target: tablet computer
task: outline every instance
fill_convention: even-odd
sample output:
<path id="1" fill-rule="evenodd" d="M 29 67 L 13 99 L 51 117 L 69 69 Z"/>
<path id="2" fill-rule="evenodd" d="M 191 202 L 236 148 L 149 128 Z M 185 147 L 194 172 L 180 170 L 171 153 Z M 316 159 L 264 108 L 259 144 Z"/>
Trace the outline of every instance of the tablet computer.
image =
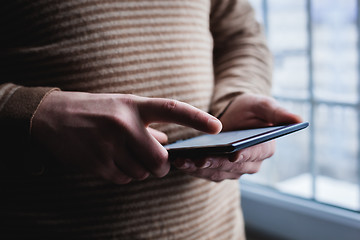
<path id="1" fill-rule="evenodd" d="M 170 156 L 184 156 L 182 157 L 198 155 L 210 155 L 227 154 L 235 152 L 241 149 L 246 148 L 261 143 L 301 130 L 309 126 L 308 122 L 278 126 L 269 127 L 252 129 L 223 132 L 215 135 L 207 134 L 185 140 L 178 141 L 174 143 L 164 146 L 168 151 Z"/>

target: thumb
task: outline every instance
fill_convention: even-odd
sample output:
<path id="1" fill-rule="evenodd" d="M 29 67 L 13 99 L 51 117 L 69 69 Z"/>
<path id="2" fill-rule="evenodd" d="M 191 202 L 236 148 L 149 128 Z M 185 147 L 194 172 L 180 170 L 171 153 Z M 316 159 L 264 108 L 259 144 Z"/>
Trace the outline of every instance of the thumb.
<path id="1" fill-rule="evenodd" d="M 270 98 L 266 98 L 265 103 L 263 98 L 259 104 L 260 108 L 258 108 L 260 112 L 259 115 L 263 117 L 263 120 L 274 125 L 288 124 L 293 123 L 297 123 L 302 122 L 302 121 L 301 117 L 297 115 L 290 112 L 284 108 L 279 105 L 275 100 Z"/>
<path id="2" fill-rule="evenodd" d="M 299 123 L 303 121 L 301 117 L 295 114 L 291 113 L 285 109 L 280 107 L 278 107 L 278 108 L 274 110 L 273 115 L 274 116 L 272 120 L 274 120 L 271 122 L 275 125 L 287 124 L 292 123 Z"/>

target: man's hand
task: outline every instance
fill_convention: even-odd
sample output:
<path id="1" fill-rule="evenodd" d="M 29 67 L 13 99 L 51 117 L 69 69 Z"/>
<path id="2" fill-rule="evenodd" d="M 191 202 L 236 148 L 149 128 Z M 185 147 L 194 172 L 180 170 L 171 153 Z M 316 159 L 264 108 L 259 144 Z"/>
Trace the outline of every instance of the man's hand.
<path id="1" fill-rule="evenodd" d="M 168 173 L 170 166 L 168 159 L 168 153 L 161 143 L 166 143 L 168 137 L 163 133 L 147 127 L 152 122 L 170 122 L 180 124 L 210 133 L 218 133 L 221 129 L 221 122 L 217 119 L 206 113 L 187 104 L 178 101 L 167 99 L 138 97 L 133 95 L 115 94 L 93 94 L 87 93 L 54 91 L 43 100 L 33 118 L 31 134 L 38 144 L 46 148 L 59 161 L 67 167 L 95 174 L 118 184 L 125 184 L 133 180 L 144 180 L 151 174 L 161 178 Z"/>
<path id="2" fill-rule="evenodd" d="M 275 142 L 271 141 L 243 149 L 231 155 L 225 155 L 220 157 L 216 156 L 211 156 L 195 159 L 186 159 L 180 158 L 175 160 L 174 164 L 178 169 L 195 176 L 208 179 L 214 181 L 221 181 L 227 179 L 238 179 L 241 175 L 255 173 L 259 171 L 262 161 L 272 156 L 275 150 Z M 301 122 L 301 118 L 280 107 L 273 98 L 250 94 L 242 94 L 233 101 L 220 119 L 223 125 L 223 131 L 227 131 L 252 128 L 265 127 L 290 123 L 296 123 Z"/>

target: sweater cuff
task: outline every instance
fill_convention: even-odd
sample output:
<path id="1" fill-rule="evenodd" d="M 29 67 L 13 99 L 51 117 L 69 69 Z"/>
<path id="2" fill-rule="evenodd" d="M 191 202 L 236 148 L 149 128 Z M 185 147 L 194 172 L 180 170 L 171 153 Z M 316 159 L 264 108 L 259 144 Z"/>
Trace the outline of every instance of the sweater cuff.
<path id="1" fill-rule="evenodd" d="M 22 132 L 23 136 L 28 136 L 30 129 L 31 124 L 31 120 L 37 108 L 41 102 L 44 97 L 49 93 L 55 90 L 59 90 L 57 88 L 41 87 L 21 87 L 16 90 L 8 100 L 1 112 L 1 118 L 5 120 L 7 124 L 6 124 L 10 129 L 14 130 L 19 133 Z"/>

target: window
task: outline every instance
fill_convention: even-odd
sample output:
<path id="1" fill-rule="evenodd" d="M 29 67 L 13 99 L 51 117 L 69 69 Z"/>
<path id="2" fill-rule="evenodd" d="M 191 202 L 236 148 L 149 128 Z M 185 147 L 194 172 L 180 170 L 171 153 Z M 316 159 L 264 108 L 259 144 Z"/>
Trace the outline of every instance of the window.
<path id="1" fill-rule="evenodd" d="M 326 218 L 336 215 L 334 225 L 342 219 L 344 224 L 352 227 L 354 239 L 358 238 L 360 231 L 360 86 L 360 46 L 359 39 L 360 33 L 359 4 L 360 0 L 299 0 L 295 1 L 281 0 L 249 0 L 256 11 L 257 17 L 264 26 L 269 46 L 274 57 L 273 96 L 286 108 L 310 122 L 310 128 L 277 140 L 277 152 L 272 158 L 264 162 L 259 173 L 242 177 L 240 181 L 245 191 L 245 197 L 250 197 L 253 201 L 242 201 L 249 206 L 258 200 L 263 202 L 281 199 L 300 209 L 298 213 L 305 212 L 305 204 L 310 215 L 320 209 Z M 284 207 L 274 203 L 268 212 Z M 303 238 L 291 236 L 292 239 L 315 239 L 308 236 Z M 337 239 L 330 235 L 326 239 Z M 265 193 L 257 194 L 262 188 Z M 311 222 L 304 219 L 304 225 Z M 282 221 L 283 228 L 288 223 Z M 264 219 L 262 212 L 258 217 Z M 326 225 L 329 234 L 330 225 Z M 312 232 L 314 227 L 309 226 Z M 301 204 L 296 204 L 301 200 Z"/>
<path id="2" fill-rule="evenodd" d="M 282 192 L 355 211 L 360 211 L 360 132 L 359 127 L 360 117 L 359 98 L 360 94 L 359 79 L 359 47 L 358 40 L 359 26 L 357 16 L 357 0 L 299 0 L 295 1 L 279 0 L 251 0 L 259 18 L 265 27 L 268 43 L 274 57 L 274 77 L 273 94 L 285 108 L 302 116 L 304 120 L 309 121 L 311 126 L 306 130 L 278 140 L 276 155 L 271 159 L 265 161 L 259 173 L 254 175 L 245 176 L 243 180 L 268 186 Z"/>

